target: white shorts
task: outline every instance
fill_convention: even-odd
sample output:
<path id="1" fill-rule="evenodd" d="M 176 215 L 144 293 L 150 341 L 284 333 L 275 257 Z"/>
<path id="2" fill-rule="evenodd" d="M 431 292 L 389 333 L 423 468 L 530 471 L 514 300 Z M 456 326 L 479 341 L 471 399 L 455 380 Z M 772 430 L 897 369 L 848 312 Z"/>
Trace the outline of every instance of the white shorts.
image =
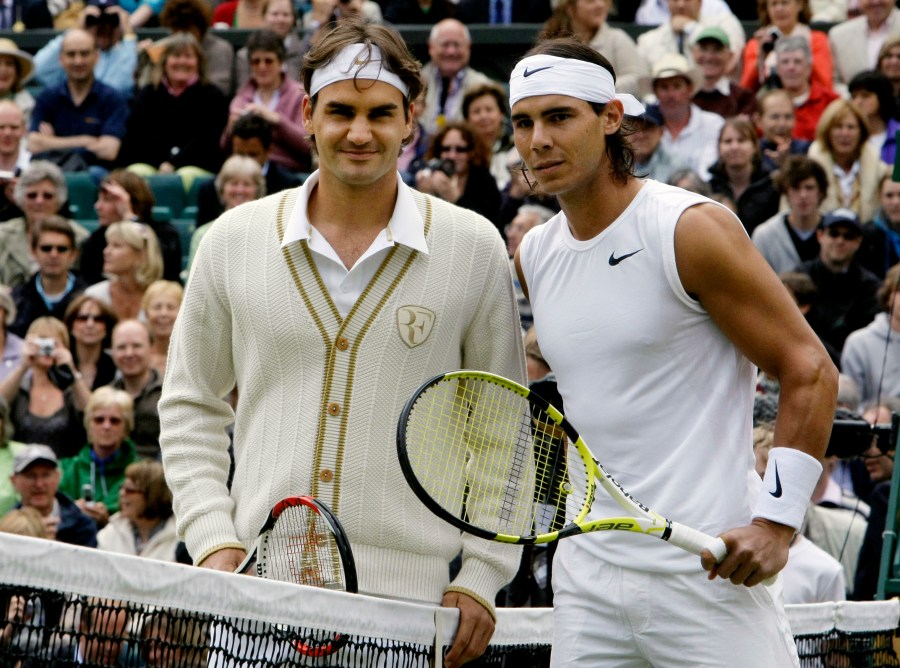
<path id="1" fill-rule="evenodd" d="M 772 586 L 738 587 L 723 579 L 709 581 L 698 563 L 697 573 L 672 575 L 622 569 L 597 559 L 577 547 L 577 537 L 561 542 L 555 558 L 553 571 L 554 623 L 551 667 L 608 668 L 684 667 L 785 668 L 800 666 L 796 649 L 782 602 L 780 577 Z"/>

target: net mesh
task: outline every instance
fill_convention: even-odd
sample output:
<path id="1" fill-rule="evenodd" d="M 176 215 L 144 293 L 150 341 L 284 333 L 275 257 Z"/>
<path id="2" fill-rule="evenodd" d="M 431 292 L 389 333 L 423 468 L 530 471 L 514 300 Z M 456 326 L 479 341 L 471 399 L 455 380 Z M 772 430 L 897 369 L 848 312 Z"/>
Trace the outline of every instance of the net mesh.
<path id="1" fill-rule="evenodd" d="M 441 654 L 450 646 L 455 631 L 456 612 L 437 607 L 392 601 L 113 554 L 46 541 L 0 534 L 0 665 L 17 667 L 82 665 L 103 666 L 226 666 L 263 668 L 269 666 L 423 667 L 440 665 Z M 900 603 L 896 601 L 788 606 L 788 615 L 804 668 L 899 666 L 892 644 L 900 613 Z M 499 610 L 497 629 L 487 653 L 476 665 L 529 668 L 548 665 L 553 627 L 549 608 Z"/>

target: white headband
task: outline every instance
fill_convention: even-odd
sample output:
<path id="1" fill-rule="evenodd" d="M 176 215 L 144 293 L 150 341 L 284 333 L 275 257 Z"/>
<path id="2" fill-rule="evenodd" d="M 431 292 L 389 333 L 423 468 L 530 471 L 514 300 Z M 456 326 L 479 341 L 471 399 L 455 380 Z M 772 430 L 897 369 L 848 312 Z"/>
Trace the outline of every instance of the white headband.
<path id="1" fill-rule="evenodd" d="M 397 88 L 402 94 L 404 98 L 408 97 L 409 91 L 408 86 L 401 80 L 399 76 L 387 69 L 383 61 L 380 48 L 373 44 L 356 43 L 345 47 L 330 61 L 322 67 L 314 71 L 311 80 L 311 89 L 308 93 L 311 97 L 316 95 L 321 89 L 333 83 L 348 80 L 360 79 L 381 81 Z"/>
<path id="2" fill-rule="evenodd" d="M 644 106 L 631 94 L 616 94 L 613 77 L 607 69 L 596 64 L 576 59 L 540 54 L 524 58 L 515 66 L 510 79 L 510 108 L 522 99 L 535 96 L 552 95 L 566 95 L 589 102 L 605 104 L 613 99 L 618 99 L 623 103 L 625 115 L 638 116 L 644 112 Z"/>

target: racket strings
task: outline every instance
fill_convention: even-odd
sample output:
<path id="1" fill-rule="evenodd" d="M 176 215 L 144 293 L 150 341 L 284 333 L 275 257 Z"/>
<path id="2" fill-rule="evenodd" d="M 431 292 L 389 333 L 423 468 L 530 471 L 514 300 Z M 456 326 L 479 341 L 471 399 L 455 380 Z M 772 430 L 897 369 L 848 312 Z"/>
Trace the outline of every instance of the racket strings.
<path id="1" fill-rule="evenodd" d="M 265 555 L 265 567 L 270 578 L 305 585 L 338 590 L 346 590 L 346 580 L 342 560 L 330 525 L 319 513 L 304 504 L 285 509 L 278 518 L 267 539 Z"/>
<path id="2" fill-rule="evenodd" d="M 557 530 L 569 522 L 583 504 L 567 470 L 567 441 L 558 421 L 514 391 L 486 379 L 444 379 L 429 387 L 418 397 L 407 421 L 406 436 L 408 458 L 418 480 L 428 494 L 447 511 L 470 524 L 504 535 L 529 537 Z"/>

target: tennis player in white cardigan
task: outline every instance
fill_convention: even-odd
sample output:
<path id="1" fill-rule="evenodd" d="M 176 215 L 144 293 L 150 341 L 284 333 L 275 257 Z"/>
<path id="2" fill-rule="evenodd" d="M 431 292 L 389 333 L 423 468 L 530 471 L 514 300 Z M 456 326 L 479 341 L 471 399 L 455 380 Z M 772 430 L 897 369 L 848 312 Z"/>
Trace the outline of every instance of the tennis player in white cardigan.
<path id="1" fill-rule="evenodd" d="M 287 495 L 312 494 L 331 506 L 347 530 L 356 561 L 361 592 L 460 608 L 460 627 L 444 665 L 457 666 L 482 654 L 494 630 L 494 595 L 516 573 L 521 549 L 468 537 L 437 518 L 418 501 L 405 482 L 396 457 L 396 421 L 405 402 L 426 378 L 459 367 L 482 369 L 525 382 L 524 357 L 511 278 L 502 240 L 491 223 L 475 214 L 407 188 L 396 172 L 400 148 L 414 133 L 414 103 L 421 91 L 419 69 L 399 35 L 389 28 L 346 21 L 310 50 L 304 62 L 303 122 L 318 153 L 319 168 L 303 186 L 237 207 L 219 218 L 201 243 L 172 338 L 160 411 L 162 459 L 173 494 L 178 527 L 196 564 L 231 571 L 240 563 L 273 504 Z M 233 420 L 235 469 L 232 489 L 226 487 L 229 464 L 227 427 Z M 447 564 L 462 550 L 460 573 L 450 583 Z M 240 396 L 235 413 L 222 398 L 237 384 Z"/>

